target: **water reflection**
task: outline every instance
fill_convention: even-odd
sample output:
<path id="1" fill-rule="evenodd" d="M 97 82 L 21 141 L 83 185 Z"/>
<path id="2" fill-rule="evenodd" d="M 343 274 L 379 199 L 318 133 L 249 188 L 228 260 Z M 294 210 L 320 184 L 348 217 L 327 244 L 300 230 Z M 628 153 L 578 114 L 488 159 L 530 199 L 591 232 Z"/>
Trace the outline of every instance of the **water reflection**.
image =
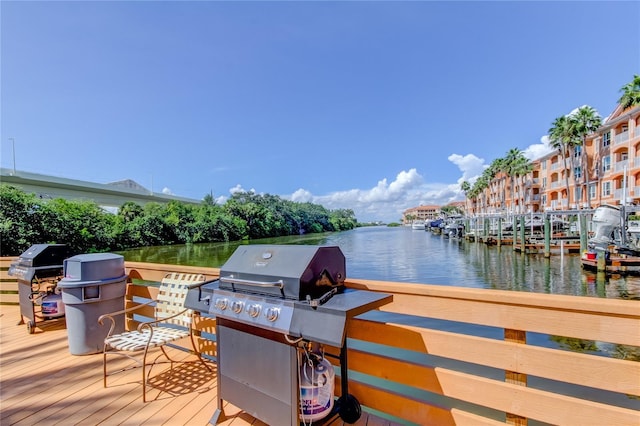
<path id="1" fill-rule="evenodd" d="M 333 234 L 317 234 L 237 242 L 148 247 L 122 252 L 126 260 L 196 266 L 217 267 L 222 266 L 240 244 L 291 244 L 338 245 L 346 256 L 348 277 L 481 288 L 612 298 L 640 299 L 640 277 L 604 276 L 582 270 L 579 255 L 555 255 L 548 259 L 541 255 L 528 255 L 514 252 L 511 246 L 500 247 L 449 239 L 423 231 L 412 230 L 408 228 L 369 227 Z"/>

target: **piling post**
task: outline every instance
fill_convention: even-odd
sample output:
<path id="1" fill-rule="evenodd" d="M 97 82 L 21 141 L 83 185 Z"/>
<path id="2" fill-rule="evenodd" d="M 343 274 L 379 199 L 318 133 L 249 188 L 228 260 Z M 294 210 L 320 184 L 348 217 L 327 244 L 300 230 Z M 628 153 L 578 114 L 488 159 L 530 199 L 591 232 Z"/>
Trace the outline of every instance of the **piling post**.
<path id="1" fill-rule="evenodd" d="M 588 246 L 587 232 L 586 213 L 579 213 L 578 218 L 579 218 L 580 234 L 580 249 L 581 253 L 587 250 Z"/>
<path id="2" fill-rule="evenodd" d="M 601 249 L 597 250 L 596 249 L 597 268 L 597 272 L 600 273 L 605 273 L 606 271 L 606 251 Z"/>
<path id="3" fill-rule="evenodd" d="M 498 219 L 497 231 L 498 229 L 498 239 L 497 244 L 500 248 L 502 244 L 502 221 L 500 216 Z"/>
<path id="4" fill-rule="evenodd" d="M 525 228 L 525 217 L 524 215 L 520 217 L 520 234 L 521 252 L 522 254 L 526 253 L 526 249 Z"/>
<path id="5" fill-rule="evenodd" d="M 518 219 L 515 215 L 512 218 L 512 245 L 513 245 L 512 249 L 516 252 L 518 245 Z"/>
<path id="6" fill-rule="evenodd" d="M 550 258 L 551 251 L 550 250 L 551 232 L 550 215 L 546 214 L 545 213 L 544 220 L 544 257 L 546 258 Z"/>
<path id="7" fill-rule="evenodd" d="M 483 224 L 483 229 L 484 241 L 487 241 L 489 234 L 489 220 L 491 219 L 485 218 L 484 217 Z"/>

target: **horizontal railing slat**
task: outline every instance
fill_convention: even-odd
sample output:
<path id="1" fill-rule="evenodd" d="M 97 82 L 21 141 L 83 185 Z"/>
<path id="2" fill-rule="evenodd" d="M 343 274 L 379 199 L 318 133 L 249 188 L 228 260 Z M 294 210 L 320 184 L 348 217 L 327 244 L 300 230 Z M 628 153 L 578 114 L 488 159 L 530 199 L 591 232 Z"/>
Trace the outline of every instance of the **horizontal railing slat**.
<path id="1" fill-rule="evenodd" d="M 7 292 L 12 292 L 17 293 L 18 291 L 18 286 L 19 284 L 15 281 L 11 282 L 0 282 L 0 291 Z"/>
<path id="2" fill-rule="evenodd" d="M 14 305 L 19 304 L 19 295 L 16 293 L 0 293 L 0 305 L 5 304 L 10 305 Z"/>
<path id="3" fill-rule="evenodd" d="M 638 411 L 600 403 L 513 384 L 498 381 L 469 374 L 440 368 L 436 368 L 435 372 L 446 396 L 532 419 L 552 424 L 581 425 L 590 425 L 599 426 L 607 424 L 614 425 L 630 425 L 637 424 L 640 419 L 640 415 Z"/>
<path id="4" fill-rule="evenodd" d="M 454 425 L 456 424 L 450 410 L 439 406 L 426 404 L 425 402 L 411 399 L 395 393 L 371 386 L 367 384 L 354 380 L 349 380 L 349 393 L 353 395 L 357 398 L 361 405 L 379 410 L 393 416 L 421 425 L 428 424 L 441 426 Z"/>
<path id="5" fill-rule="evenodd" d="M 640 362 L 629 361 L 529 345 L 525 345 L 498 340 L 427 329 L 411 326 L 355 319 L 349 322 L 348 335 L 352 338 L 465 362 L 576 384 L 604 389 L 616 392 L 640 396 Z"/>
<path id="6" fill-rule="evenodd" d="M 541 307 L 467 300 L 421 297 L 414 295 L 394 295 L 394 303 L 381 307 L 382 311 L 410 315 L 416 315 L 439 319 L 496 327 L 569 337 L 636 346 L 640 346 L 640 334 L 637 329 L 640 318 L 640 309 L 633 315 L 609 315 L 580 311 L 568 307 L 552 309 Z M 572 305 L 577 306 L 580 300 L 575 300 Z M 628 304 L 634 305 L 634 301 L 624 301 Z"/>

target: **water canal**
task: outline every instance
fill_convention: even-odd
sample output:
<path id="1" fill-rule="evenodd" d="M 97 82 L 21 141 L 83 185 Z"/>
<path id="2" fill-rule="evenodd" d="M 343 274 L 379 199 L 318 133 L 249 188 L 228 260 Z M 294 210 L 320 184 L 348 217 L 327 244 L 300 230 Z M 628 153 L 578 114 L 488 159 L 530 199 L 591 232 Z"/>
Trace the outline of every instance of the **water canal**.
<path id="1" fill-rule="evenodd" d="M 549 260 L 540 255 L 527 255 L 514 252 L 511 246 L 499 247 L 459 240 L 452 240 L 424 231 L 413 230 L 406 227 L 367 227 L 339 233 L 286 237 L 240 242 L 148 247 L 122 252 L 126 260 L 184 265 L 220 267 L 240 244 L 301 244 L 338 245 L 342 250 L 347 260 L 347 276 L 354 278 L 510 290 L 546 293 L 640 300 L 640 277 L 606 277 L 582 270 L 579 255 L 553 255 Z"/>

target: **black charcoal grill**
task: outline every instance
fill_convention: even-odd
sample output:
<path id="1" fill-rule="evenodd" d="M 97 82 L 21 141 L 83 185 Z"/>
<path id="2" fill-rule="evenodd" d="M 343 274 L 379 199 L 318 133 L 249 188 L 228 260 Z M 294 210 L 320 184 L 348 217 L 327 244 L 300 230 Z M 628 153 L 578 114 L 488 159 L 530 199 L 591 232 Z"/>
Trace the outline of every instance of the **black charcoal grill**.
<path id="1" fill-rule="evenodd" d="M 184 306 L 217 317 L 216 326 L 219 402 L 211 423 L 215 424 L 223 413 L 222 401 L 226 400 L 255 417 L 271 425 L 298 425 L 300 421 L 300 383 L 298 359 L 300 351 L 330 345 L 340 349 L 341 395 L 328 418 L 338 415 L 347 423 L 354 423 L 360 416 L 359 402 L 348 393 L 346 330 L 346 323 L 349 318 L 391 302 L 392 295 L 344 288 L 345 259 L 339 247 L 278 245 L 248 245 L 239 247 L 221 268 L 219 280 L 190 290 Z"/>
<path id="2" fill-rule="evenodd" d="M 62 278 L 64 260 L 73 254 L 65 244 L 35 244 L 20 255 L 18 259 L 9 266 L 8 275 L 16 277 L 18 284 L 20 311 L 21 316 L 18 324 L 24 324 L 24 319 L 27 318 L 27 329 L 30 334 L 34 332 L 37 319 L 49 319 L 43 314 L 41 306 L 37 302 L 41 301 L 43 296 L 53 293 L 58 281 Z"/>

